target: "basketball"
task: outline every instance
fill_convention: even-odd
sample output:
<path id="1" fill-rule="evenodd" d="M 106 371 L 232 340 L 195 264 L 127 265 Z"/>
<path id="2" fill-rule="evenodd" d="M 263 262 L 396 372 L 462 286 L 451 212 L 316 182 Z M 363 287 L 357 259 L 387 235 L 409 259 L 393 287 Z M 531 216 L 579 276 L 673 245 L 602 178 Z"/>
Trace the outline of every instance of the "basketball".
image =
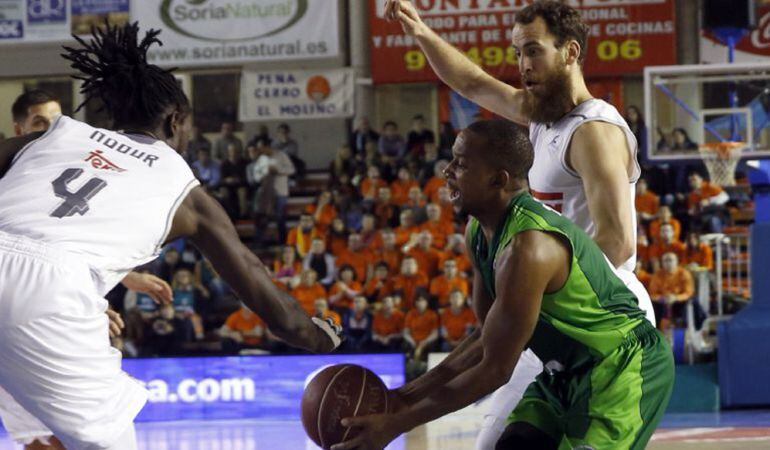
<path id="1" fill-rule="evenodd" d="M 363 367 L 350 364 L 341 364 L 325 368 L 314 377 L 305 389 L 302 400 L 302 423 L 309 437 L 318 445 L 324 449 L 328 449 L 333 445 L 346 440 L 354 436 L 355 430 L 344 427 L 340 423 L 343 418 L 369 415 L 387 412 L 388 406 L 387 388 L 381 379 L 371 371 Z"/>

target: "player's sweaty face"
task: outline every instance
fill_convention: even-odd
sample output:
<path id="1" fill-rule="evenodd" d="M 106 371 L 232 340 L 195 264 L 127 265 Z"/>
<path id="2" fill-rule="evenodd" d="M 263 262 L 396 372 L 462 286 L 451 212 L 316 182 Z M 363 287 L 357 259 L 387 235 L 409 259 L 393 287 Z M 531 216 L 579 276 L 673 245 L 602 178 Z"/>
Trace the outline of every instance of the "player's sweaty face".
<path id="1" fill-rule="evenodd" d="M 447 186 L 450 190 L 450 199 L 454 206 L 463 212 L 472 214 L 476 207 L 482 203 L 488 175 L 484 162 L 480 156 L 478 151 L 484 151 L 477 147 L 484 144 L 484 139 L 464 129 L 459 135 L 453 147 L 453 158 L 445 170 Z"/>
<path id="2" fill-rule="evenodd" d="M 34 105 L 28 108 L 28 113 L 26 118 L 19 124 L 19 134 L 24 135 L 35 132 L 46 131 L 57 117 L 62 114 L 61 106 L 58 102 L 54 101 Z"/>
<path id="3" fill-rule="evenodd" d="M 542 84 L 553 70 L 557 70 L 556 59 L 560 51 L 556 46 L 556 37 L 550 33 L 544 20 L 539 17 L 529 24 L 522 24 L 518 23 L 514 26 L 512 34 L 512 45 L 516 52 L 519 63 L 519 68 L 522 78 L 522 84 L 526 90 L 534 93 L 543 88 Z"/>

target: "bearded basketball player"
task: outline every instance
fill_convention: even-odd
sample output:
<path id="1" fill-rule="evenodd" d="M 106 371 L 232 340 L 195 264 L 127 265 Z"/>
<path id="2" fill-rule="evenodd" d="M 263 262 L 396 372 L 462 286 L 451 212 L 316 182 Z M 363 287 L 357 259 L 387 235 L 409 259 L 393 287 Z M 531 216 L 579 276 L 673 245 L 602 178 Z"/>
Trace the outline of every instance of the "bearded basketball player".
<path id="1" fill-rule="evenodd" d="M 636 215 L 634 203 L 635 184 L 640 175 L 635 138 L 618 111 L 608 103 L 592 97 L 585 84 L 582 67 L 587 55 L 587 28 L 578 11 L 558 1 L 537 1 L 517 13 L 512 35 L 512 45 L 517 54 L 523 89 L 517 89 L 490 76 L 423 23 L 410 0 L 386 0 L 386 17 L 399 22 L 406 33 L 415 38 L 437 75 L 456 92 L 501 116 L 529 128 L 529 134 L 534 146 L 534 163 L 529 175 L 529 184 L 533 196 L 559 211 L 589 234 L 617 270 L 617 274 L 635 294 L 648 320 L 654 325 L 654 315 L 649 295 L 633 273 L 636 257 Z M 510 382 L 495 394 L 477 442 L 478 450 L 492 450 L 506 425 L 506 418 L 520 400 L 526 388 L 543 369 L 543 364 L 531 351 L 524 351 Z M 398 391 L 407 403 L 417 401 L 438 381 L 433 377 L 451 378 L 455 372 L 454 358 L 447 358 L 437 373 L 414 381 Z"/>

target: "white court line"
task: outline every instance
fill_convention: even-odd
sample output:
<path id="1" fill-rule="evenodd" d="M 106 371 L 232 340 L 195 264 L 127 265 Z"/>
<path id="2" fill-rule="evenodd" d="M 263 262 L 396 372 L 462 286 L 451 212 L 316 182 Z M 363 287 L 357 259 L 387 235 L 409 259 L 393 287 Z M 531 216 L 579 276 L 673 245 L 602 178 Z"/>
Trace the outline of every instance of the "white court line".
<path id="1" fill-rule="evenodd" d="M 701 434 L 730 431 L 736 429 L 732 427 L 727 427 L 725 428 L 695 428 L 679 430 L 656 432 L 652 437 L 651 441 L 667 440 L 668 439 L 685 437 L 690 436 L 695 436 Z"/>
<path id="2" fill-rule="evenodd" d="M 686 443 L 703 443 L 726 442 L 745 442 L 756 441 L 765 442 L 770 441 L 770 437 L 764 436 L 766 437 L 736 437 L 732 438 L 728 437 L 722 438 L 715 438 L 693 439 L 688 439 L 680 441 Z"/>

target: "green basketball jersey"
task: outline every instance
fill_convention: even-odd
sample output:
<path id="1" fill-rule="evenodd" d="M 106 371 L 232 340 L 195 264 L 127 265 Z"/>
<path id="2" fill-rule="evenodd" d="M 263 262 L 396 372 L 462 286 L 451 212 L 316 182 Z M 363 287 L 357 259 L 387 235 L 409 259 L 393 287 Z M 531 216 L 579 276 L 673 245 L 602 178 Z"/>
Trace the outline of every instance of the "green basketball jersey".
<path id="1" fill-rule="evenodd" d="M 470 222 L 469 249 L 474 263 L 483 276 L 485 287 L 491 296 L 495 298 L 495 259 L 510 243 L 516 234 L 528 230 L 539 230 L 560 235 L 570 244 L 572 253 L 570 273 L 566 283 L 559 291 L 543 296 L 539 320 L 529 346 L 543 362 L 556 361 L 567 367 L 574 367 L 606 356 L 619 346 L 630 332 L 645 320 L 644 312 L 639 309 L 637 298 L 615 274 L 614 270 L 600 249 L 585 232 L 563 216 L 524 193 L 512 199 L 505 219 L 496 232 L 491 244 L 487 243 L 478 221 L 474 219 Z"/>

